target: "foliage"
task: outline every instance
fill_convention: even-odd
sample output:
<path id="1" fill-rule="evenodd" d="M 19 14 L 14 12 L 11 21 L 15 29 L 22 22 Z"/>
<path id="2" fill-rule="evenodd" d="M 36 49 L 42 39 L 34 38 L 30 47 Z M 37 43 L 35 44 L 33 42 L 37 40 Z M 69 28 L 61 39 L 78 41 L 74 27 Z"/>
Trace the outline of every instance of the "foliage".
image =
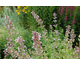
<path id="1" fill-rule="evenodd" d="M 7 34 L 5 33 L 8 33 L 5 28 L 1 25 L 0 26 L 0 58 L 4 58 L 4 55 L 3 51 L 5 48 L 5 44 L 7 43 L 6 38 Z"/>

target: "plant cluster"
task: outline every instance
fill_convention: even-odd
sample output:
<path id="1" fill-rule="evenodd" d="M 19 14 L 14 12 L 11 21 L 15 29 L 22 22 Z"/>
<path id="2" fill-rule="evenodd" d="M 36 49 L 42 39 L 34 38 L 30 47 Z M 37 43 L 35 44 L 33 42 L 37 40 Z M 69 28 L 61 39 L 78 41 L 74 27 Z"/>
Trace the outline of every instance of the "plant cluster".
<path id="1" fill-rule="evenodd" d="M 55 58 L 60 59 L 69 59 L 76 58 L 80 58 L 79 54 L 80 50 L 79 52 L 80 49 L 77 47 L 76 46 L 74 50 L 72 47 L 72 43 L 74 42 L 75 38 L 74 29 L 69 28 L 72 26 L 69 25 L 67 26 L 65 34 L 62 39 L 63 28 L 62 30 L 58 30 L 58 26 L 56 18 L 57 18 L 57 14 L 55 13 L 53 13 L 54 18 L 53 22 L 56 24 L 52 26 L 56 27 L 55 28 L 54 32 L 51 24 L 50 27 L 50 31 L 48 35 L 48 31 L 44 28 L 44 25 L 42 19 L 39 19 L 39 16 L 37 14 L 36 15 L 34 11 L 33 11 L 31 12 L 34 17 L 38 23 L 39 27 L 40 30 L 42 30 L 38 32 L 34 30 L 33 32 L 32 30 L 32 40 L 33 44 L 31 49 L 28 50 L 27 46 L 25 46 L 23 42 L 25 42 L 22 38 L 21 36 L 20 36 L 16 38 L 16 34 L 14 26 L 10 20 L 9 17 L 5 16 L 7 20 L 7 24 L 5 21 L 5 25 L 9 33 L 9 36 L 7 38 L 8 42 L 6 46 L 6 49 L 4 50 L 5 56 L 6 59 L 9 54 L 11 55 L 11 58 L 26 59 L 57 59 Z"/>
<path id="2" fill-rule="evenodd" d="M 78 44 L 78 36 L 80 32 L 79 25 L 80 25 L 78 17 L 79 17 L 79 6 L 60 6 L 56 8 L 58 8 L 57 11 L 58 9 L 58 14 L 60 14 L 58 17 L 61 21 L 59 25 L 60 26 L 63 28 L 64 28 L 64 33 L 66 30 L 66 26 L 68 25 L 72 26 L 70 27 L 73 28 L 75 31 L 76 36 L 74 46 L 77 45 L 75 43 L 77 42 Z M 60 16 L 61 18 L 62 19 L 59 18 Z M 64 21 L 65 21 L 65 22 L 64 23 Z M 65 25 L 62 25 L 63 24 Z"/>
<path id="3" fill-rule="evenodd" d="M 0 15 L 0 58 L 12 59 L 79 59 L 80 57 L 80 41 L 79 43 L 79 47 L 76 46 L 78 45 L 76 41 L 77 40 L 79 41 L 78 35 L 80 31 L 79 26 L 79 7 L 67 6 L 58 7 L 48 6 L 28 6 L 30 7 L 24 6 L 17 6 L 17 8 L 13 6 L 12 8 L 7 6 L 6 8 L 5 6 L 2 12 L 2 15 Z M 73 45 L 76 44 L 76 45 L 73 49 Z M 75 20 L 72 19 L 75 17 Z M 74 21 L 72 22 L 71 22 L 72 20 Z M 27 11 L 29 10 L 30 12 Z M 71 17 L 70 15 L 71 13 Z M 75 21 L 75 23 L 73 22 Z M 4 25 L 5 23 L 5 27 Z"/>
<path id="4" fill-rule="evenodd" d="M 66 7 L 62 6 L 61 9 L 59 6 L 59 10 L 58 10 L 61 16 L 64 14 L 64 12 L 63 14 L 64 10 L 66 10 L 65 13 L 65 19 L 63 20 L 67 21 L 67 17 L 68 11 L 69 9 L 70 15 L 71 17 L 71 12 L 74 11 L 74 6 L 64 6 Z M 75 21 L 75 14 L 74 12 L 73 22 L 72 20 L 72 25 L 74 25 Z"/>

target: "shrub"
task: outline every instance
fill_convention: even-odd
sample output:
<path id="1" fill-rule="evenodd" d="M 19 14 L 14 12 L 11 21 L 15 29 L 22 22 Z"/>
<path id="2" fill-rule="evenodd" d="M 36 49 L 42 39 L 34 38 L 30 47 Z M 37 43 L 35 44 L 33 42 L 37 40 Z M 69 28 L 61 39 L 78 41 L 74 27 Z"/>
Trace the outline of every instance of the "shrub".
<path id="1" fill-rule="evenodd" d="M 1 56 L 4 56 L 3 50 L 6 49 L 5 45 L 7 44 L 7 41 L 6 38 L 9 35 L 6 29 L 4 28 L 4 23 L 7 20 L 5 19 L 5 15 L 6 15 L 10 17 L 10 19 L 13 21 L 14 26 L 16 26 L 16 29 L 15 32 L 19 33 L 16 35 L 16 37 L 19 36 L 19 35 L 23 37 L 23 39 L 25 39 L 25 43 L 24 43 L 28 48 L 31 48 L 32 45 L 32 43 L 30 39 L 31 39 L 31 36 L 30 35 L 31 35 L 31 33 L 30 34 L 29 31 L 24 29 L 24 27 L 21 27 L 17 21 L 19 21 L 20 20 L 19 17 L 16 15 L 16 12 L 15 12 L 16 9 L 17 8 L 13 7 L 13 11 L 9 7 L 4 7 L 4 10 L 3 10 L 3 17 L 2 18 L 0 17 L 0 29 L 1 31 L 0 31 L 0 37 L 2 37 L 2 38 L 0 38 L 0 52 L 1 54 L 0 54 L 0 58 L 1 58 Z M 28 33 L 29 35 L 25 34 Z M 29 44 L 28 42 L 30 42 Z M 3 58 L 5 58 L 3 57 Z M 27 43 L 27 44 L 26 44 Z M 9 58 L 9 57 L 8 58 Z"/>

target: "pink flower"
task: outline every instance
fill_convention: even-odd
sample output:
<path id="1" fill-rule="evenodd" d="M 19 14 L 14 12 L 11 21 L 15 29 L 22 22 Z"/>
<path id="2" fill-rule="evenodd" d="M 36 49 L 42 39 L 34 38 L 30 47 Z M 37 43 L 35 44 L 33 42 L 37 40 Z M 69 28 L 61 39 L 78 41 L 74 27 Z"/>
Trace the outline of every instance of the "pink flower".
<path id="1" fill-rule="evenodd" d="M 67 16 L 65 16 L 65 22 L 67 20 Z"/>
<path id="2" fill-rule="evenodd" d="M 40 28 L 44 28 L 43 24 L 42 26 L 43 22 L 41 18 L 40 20 L 39 17 L 37 14 L 36 15 L 34 11 L 31 12 L 34 17 L 38 23 L 39 26 L 40 24 Z"/>
<path id="3" fill-rule="evenodd" d="M 75 20 L 75 19 L 73 19 L 72 23 L 74 26 Z"/>
<path id="4" fill-rule="evenodd" d="M 62 5 L 61 13 L 60 13 L 62 17 L 64 7 Z"/>
<path id="5" fill-rule="evenodd" d="M 58 9 L 59 13 L 61 13 L 60 8 L 59 6 L 59 11 Z"/>
<path id="6" fill-rule="evenodd" d="M 53 15 L 55 18 L 57 14 L 55 13 L 53 13 Z"/>
<path id="7" fill-rule="evenodd" d="M 23 40 L 21 36 L 17 37 L 14 41 L 17 43 L 21 43 L 26 40 Z"/>
<path id="8" fill-rule="evenodd" d="M 52 25 L 50 25 L 50 29 L 52 29 Z"/>
<path id="9" fill-rule="evenodd" d="M 66 14 L 68 12 L 68 8 L 66 6 Z"/>
<path id="10" fill-rule="evenodd" d="M 57 21 L 58 20 L 54 20 L 52 21 L 56 23 Z"/>
<path id="11" fill-rule="evenodd" d="M 31 51 L 33 52 L 37 52 L 35 54 L 37 55 L 38 53 L 38 55 L 42 53 L 43 51 L 43 50 L 40 44 L 43 42 L 40 42 L 41 34 L 35 31 L 32 31 L 33 36 L 32 37 L 33 43 L 33 47 L 31 48 L 33 48 L 37 51 Z"/>
<path id="12" fill-rule="evenodd" d="M 54 17 L 55 20 L 57 17 Z"/>
<path id="13" fill-rule="evenodd" d="M 74 8 L 74 6 L 70 6 L 70 9 L 73 10 Z"/>
<path id="14" fill-rule="evenodd" d="M 64 7 L 63 5 L 61 10 L 63 11 Z"/>

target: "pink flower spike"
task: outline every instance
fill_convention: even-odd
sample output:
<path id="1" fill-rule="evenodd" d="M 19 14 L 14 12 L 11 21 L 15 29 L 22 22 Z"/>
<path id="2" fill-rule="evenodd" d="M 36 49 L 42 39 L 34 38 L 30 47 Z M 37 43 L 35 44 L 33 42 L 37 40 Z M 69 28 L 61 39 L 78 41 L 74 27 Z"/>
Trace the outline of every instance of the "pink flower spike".
<path id="1" fill-rule="evenodd" d="M 59 6 L 59 11 L 58 9 L 59 13 L 61 13 L 60 8 Z"/>
<path id="2" fill-rule="evenodd" d="M 72 23 L 74 26 L 75 20 L 75 19 L 73 19 Z"/>
<path id="3" fill-rule="evenodd" d="M 70 6 L 70 9 L 73 10 L 74 8 L 74 6 Z"/>
<path id="4" fill-rule="evenodd" d="M 68 12 L 68 8 L 66 6 L 66 14 Z"/>
<path id="5" fill-rule="evenodd" d="M 67 20 L 67 16 L 65 16 L 65 22 Z"/>
<path id="6" fill-rule="evenodd" d="M 65 9 L 64 8 L 64 7 L 63 5 L 61 10 Z"/>

